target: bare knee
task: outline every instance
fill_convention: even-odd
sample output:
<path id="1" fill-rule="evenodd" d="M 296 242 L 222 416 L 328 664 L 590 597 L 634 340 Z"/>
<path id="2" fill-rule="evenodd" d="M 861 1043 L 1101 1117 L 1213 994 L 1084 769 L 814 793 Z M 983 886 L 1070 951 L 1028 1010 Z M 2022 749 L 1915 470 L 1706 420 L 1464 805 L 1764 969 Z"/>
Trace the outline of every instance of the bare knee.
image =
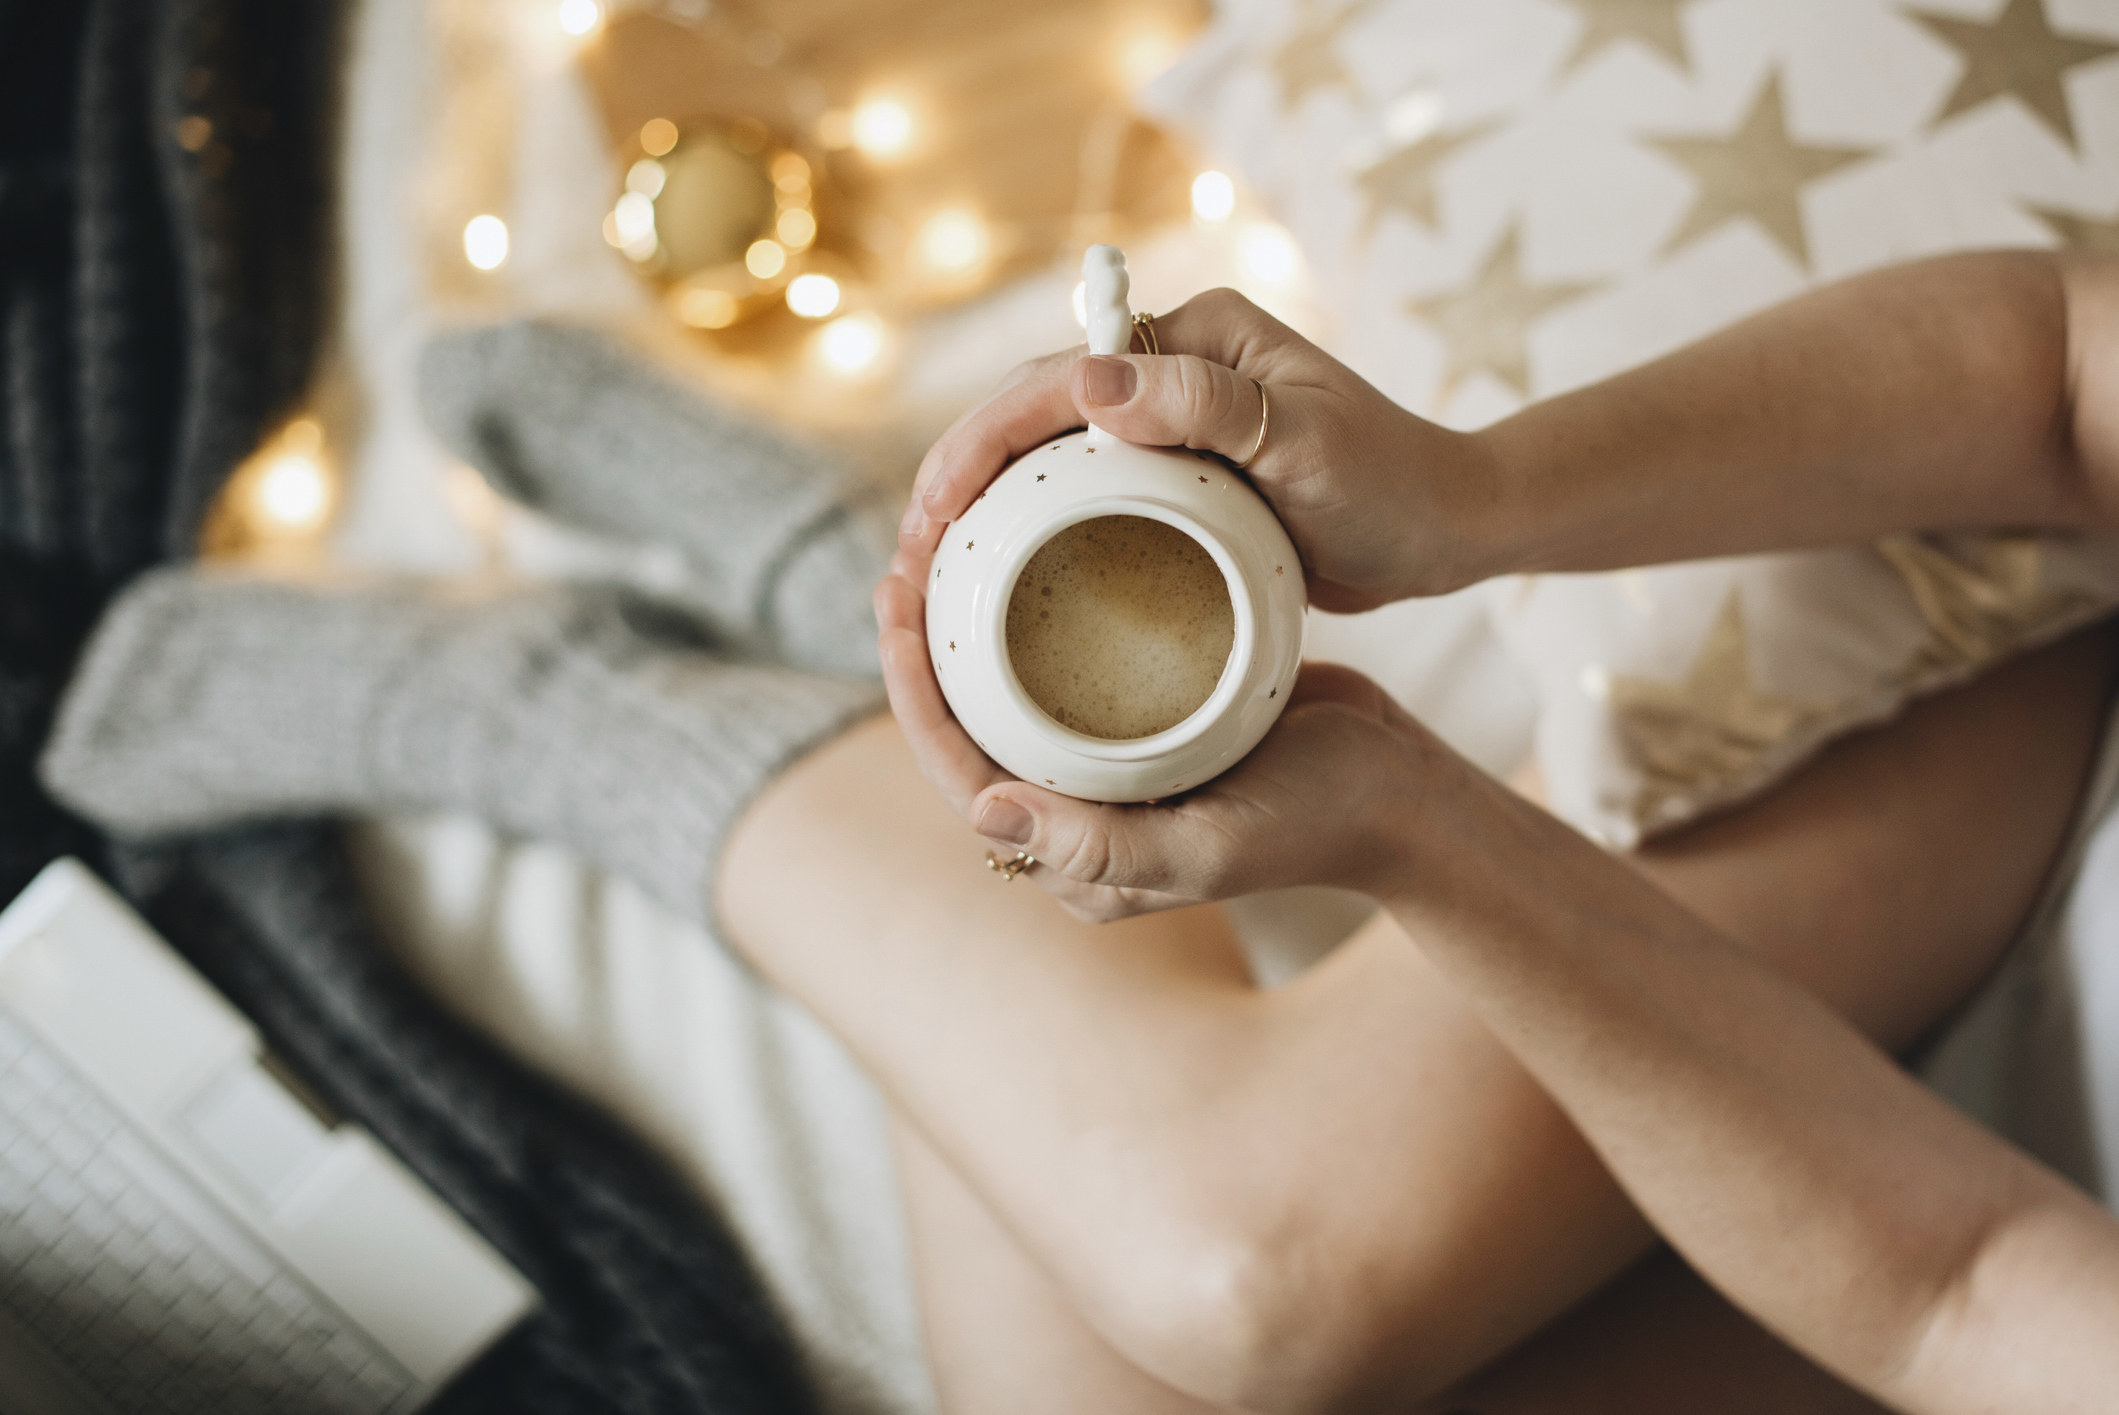
<path id="1" fill-rule="evenodd" d="M 1427 1269 L 1377 1258 L 1397 1247 L 1387 1239 L 1365 1246 L 1362 1228 L 1320 1214 L 1330 1202 L 1330 1176 L 1317 1174 L 1305 1192 L 1255 1190 L 1232 1197 L 1223 1172 L 1200 1167 L 1148 1199 L 1076 1268 L 1071 1284 L 1088 1320 L 1123 1354 L 1162 1380 L 1204 1402 L 1269 1415 L 1396 1409 L 1450 1389 L 1492 1354 L 1478 1340 L 1466 1341 L 1461 1286 L 1442 1251 Z"/>

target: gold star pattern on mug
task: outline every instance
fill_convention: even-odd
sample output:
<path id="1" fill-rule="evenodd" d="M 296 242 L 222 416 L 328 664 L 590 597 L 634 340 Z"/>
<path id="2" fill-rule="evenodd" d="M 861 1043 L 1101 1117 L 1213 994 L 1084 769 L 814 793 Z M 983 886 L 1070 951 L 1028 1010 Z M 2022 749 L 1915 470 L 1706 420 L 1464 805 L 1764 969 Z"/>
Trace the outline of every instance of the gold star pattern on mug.
<path id="1" fill-rule="evenodd" d="M 1434 133 L 1393 150 L 1356 175 L 1356 184 L 1367 200 L 1364 233 L 1371 233 L 1384 211 L 1398 210 L 1430 230 L 1439 229 L 1436 182 L 1442 167 L 1462 149 L 1492 134 L 1500 125 L 1486 122 L 1452 133 Z"/>
<path id="2" fill-rule="evenodd" d="M 1647 139 L 1689 172 L 1699 188 L 1693 206 L 1664 248 L 1674 250 L 1736 218 L 1748 217 L 1756 222 L 1807 271 L 1811 262 L 1801 203 L 1802 192 L 1810 184 L 1869 155 L 1863 150 L 1799 142 L 1792 137 L 1786 122 L 1780 74 L 1775 71 L 1736 130 L 1726 137 L 1661 136 Z"/>
<path id="3" fill-rule="evenodd" d="M 1328 3 L 1324 0 L 1301 0 L 1294 30 L 1273 55 L 1272 66 L 1279 83 L 1283 112 L 1298 110 L 1311 93 L 1336 86 L 1352 94 L 1355 85 L 1340 55 L 1339 45 L 1345 29 L 1371 6 L 1372 0 L 1350 0 L 1346 3 Z"/>
<path id="4" fill-rule="evenodd" d="M 1677 68 L 1689 72 L 1689 56 L 1680 16 L 1690 0 L 1574 0 L 1574 8 L 1582 14 L 1583 28 L 1567 68 L 1575 68 L 1600 53 L 1612 43 L 1631 39 L 1669 59 Z"/>
<path id="5" fill-rule="evenodd" d="M 1433 327 L 1445 342 L 1447 367 L 1437 401 L 1446 400 L 1469 374 L 1480 369 L 1507 383 L 1523 396 L 1530 396 L 1528 341 L 1534 327 L 1547 313 L 1594 288 L 1591 284 L 1536 282 L 1525 278 L 1521 257 L 1520 227 L 1511 227 L 1469 285 L 1456 291 L 1408 300 L 1407 311 Z"/>
<path id="6" fill-rule="evenodd" d="M 1730 590 L 1685 679 L 1675 683 L 1614 673 L 1604 687 L 1619 752 L 1640 775 L 1640 787 L 1625 813 L 1642 829 L 1651 829 L 1696 808 L 1698 792 L 1729 782 L 1752 779 L 1762 760 L 1794 736 L 1816 726 L 1831 712 L 1831 707 L 1762 691 L 1755 681 L 1741 597 Z"/>
<path id="7" fill-rule="evenodd" d="M 2074 68 L 2119 54 L 2119 45 L 2060 34 L 2052 28 L 2043 0 L 2011 0 L 1993 22 L 1982 23 L 1911 11 L 1906 12 L 1958 53 L 1965 69 L 1934 122 L 1939 123 L 2005 95 L 2012 95 L 2027 106 L 2073 149 L 2080 146 L 2065 88 L 2064 78 Z"/>

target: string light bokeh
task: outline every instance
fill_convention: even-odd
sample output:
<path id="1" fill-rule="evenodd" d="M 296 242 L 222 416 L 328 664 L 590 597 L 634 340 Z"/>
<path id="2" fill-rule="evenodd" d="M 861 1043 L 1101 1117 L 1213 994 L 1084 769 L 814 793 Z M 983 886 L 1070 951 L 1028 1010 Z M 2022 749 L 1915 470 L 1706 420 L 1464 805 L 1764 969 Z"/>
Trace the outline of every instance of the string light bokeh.
<path id="1" fill-rule="evenodd" d="M 201 539 L 201 553 L 213 557 L 300 557 L 315 549 L 330 526 L 340 499 L 337 471 L 319 418 L 304 413 L 282 424 L 232 473 L 207 517 Z"/>
<path id="2" fill-rule="evenodd" d="M 1170 170 L 1167 134 L 1143 141 L 1132 95 L 1178 59 L 1206 12 L 1174 2 L 1106 7 L 1068 41 L 1064 59 L 1029 21 L 997 12 L 965 13 L 951 35 L 949 64 L 930 64 L 921 49 L 863 46 L 858 23 L 794 9 L 765 16 L 720 5 L 636 9 L 590 0 L 543 0 L 548 34 L 561 34 L 613 113 L 632 106 L 602 237 L 657 288 L 674 322 L 709 337 L 729 357 L 850 382 L 873 382 L 929 312 L 973 298 L 1098 240 L 1143 241 L 1151 231 L 1134 213 L 1152 206 L 1161 222 L 1188 218 L 1201 270 L 1273 307 L 1304 286 L 1306 274 L 1291 236 L 1249 207 L 1229 174 L 1200 165 Z M 687 198 L 679 189 L 679 170 L 716 142 L 751 165 L 771 191 L 772 205 L 711 270 L 691 262 L 698 222 L 735 208 Z M 1049 115 L 1055 93 L 1079 94 L 1081 104 L 1056 127 L 992 104 L 993 80 L 971 106 L 973 55 L 982 43 L 1008 43 L 1019 67 L 1044 46 L 1036 84 L 1021 91 Z M 481 271 L 507 262 L 507 228 L 496 218 L 464 233 L 465 260 Z M 1005 132 L 1045 135 L 1079 133 L 1072 171 L 1060 149 L 1007 161 Z M 668 94 L 696 94 L 648 109 L 630 90 L 644 73 L 697 75 L 654 80 Z M 1025 198 L 1043 173 L 1050 191 L 1075 190 L 1072 215 Z M 1152 168 L 1162 195 L 1143 202 L 1143 175 Z M 1393 120 L 1412 126 L 1428 116 L 1408 110 Z"/>
<path id="3" fill-rule="evenodd" d="M 482 271 L 494 271 L 506 261 L 509 250 L 509 235 L 505 222 L 492 214 L 481 214 L 470 220 L 463 230 L 463 244 L 466 260 L 475 268 Z"/>
<path id="4" fill-rule="evenodd" d="M 567 35 L 579 38 L 587 36 L 600 27 L 603 18 L 602 7 L 596 0 L 562 0 L 557 7 L 557 21 L 561 30 Z"/>

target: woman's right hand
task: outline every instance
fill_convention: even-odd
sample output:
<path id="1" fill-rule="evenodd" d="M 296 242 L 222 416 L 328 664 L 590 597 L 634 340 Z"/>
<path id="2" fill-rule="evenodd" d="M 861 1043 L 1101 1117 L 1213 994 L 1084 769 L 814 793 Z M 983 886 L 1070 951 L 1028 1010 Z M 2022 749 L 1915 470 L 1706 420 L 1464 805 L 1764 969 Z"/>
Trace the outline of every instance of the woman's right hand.
<path id="1" fill-rule="evenodd" d="M 1495 532 L 1502 500 L 1498 467 L 1482 441 L 1429 423 L 1398 406 L 1343 365 L 1233 291 L 1217 288 L 1154 320 L 1160 356 L 1091 357 L 1079 348 L 1019 367 L 1003 389 L 952 427 L 926 455 L 902 527 L 898 572 L 918 585 L 948 523 L 960 516 L 1010 461 L 1054 436 L 1090 422 L 1133 443 L 1207 450 L 1236 463 L 1259 442 L 1262 383 L 1271 407 L 1266 437 L 1244 472 L 1277 512 L 1303 558 L 1311 601 L 1327 611 L 1356 612 L 1411 596 L 1449 592 L 1506 569 Z"/>

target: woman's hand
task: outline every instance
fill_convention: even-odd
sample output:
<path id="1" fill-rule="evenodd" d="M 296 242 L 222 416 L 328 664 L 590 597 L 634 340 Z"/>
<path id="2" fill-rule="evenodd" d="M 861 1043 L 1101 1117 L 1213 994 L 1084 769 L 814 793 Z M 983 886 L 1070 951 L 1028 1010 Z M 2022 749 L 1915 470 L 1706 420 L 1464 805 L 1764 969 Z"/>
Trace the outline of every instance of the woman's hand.
<path id="1" fill-rule="evenodd" d="M 1500 501 L 1496 468 L 1479 440 L 1430 424 L 1397 406 L 1341 364 L 1231 290 L 1202 294 L 1154 322 L 1161 356 L 1089 357 L 1080 348 L 1023 365 L 994 397 L 959 421 L 926 454 L 902 528 L 898 572 L 918 584 L 943 532 L 1011 460 L 1052 437 L 1089 421 L 1133 443 L 1211 450 L 1235 463 L 1252 454 L 1261 426 L 1260 383 L 1271 401 L 1268 433 L 1245 472 L 1284 522 L 1305 564 L 1311 602 L 1334 612 L 1356 612 L 1413 595 L 1448 592 L 1505 568 L 1489 529 Z"/>
<path id="2" fill-rule="evenodd" d="M 1097 922 L 1299 884 L 1328 884 L 1384 895 L 1397 865 L 1393 831 L 1442 768 L 1469 771 L 1363 675 L 1337 665 L 1306 664 L 1280 720 L 1252 754 L 1218 779 L 1170 801 L 1140 806 L 1084 802 L 1017 780 L 980 751 L 950 712 L 933 669 L 924 628 L 924 602 L 916 585 L 895 575 L 880 584 L 875 595 L 884 672 L 894 712 L 926 776 L 973 827 L 1006 852 L 1023 849 L 1040 862 L 1029 874 L 1078 917 Z"/>

